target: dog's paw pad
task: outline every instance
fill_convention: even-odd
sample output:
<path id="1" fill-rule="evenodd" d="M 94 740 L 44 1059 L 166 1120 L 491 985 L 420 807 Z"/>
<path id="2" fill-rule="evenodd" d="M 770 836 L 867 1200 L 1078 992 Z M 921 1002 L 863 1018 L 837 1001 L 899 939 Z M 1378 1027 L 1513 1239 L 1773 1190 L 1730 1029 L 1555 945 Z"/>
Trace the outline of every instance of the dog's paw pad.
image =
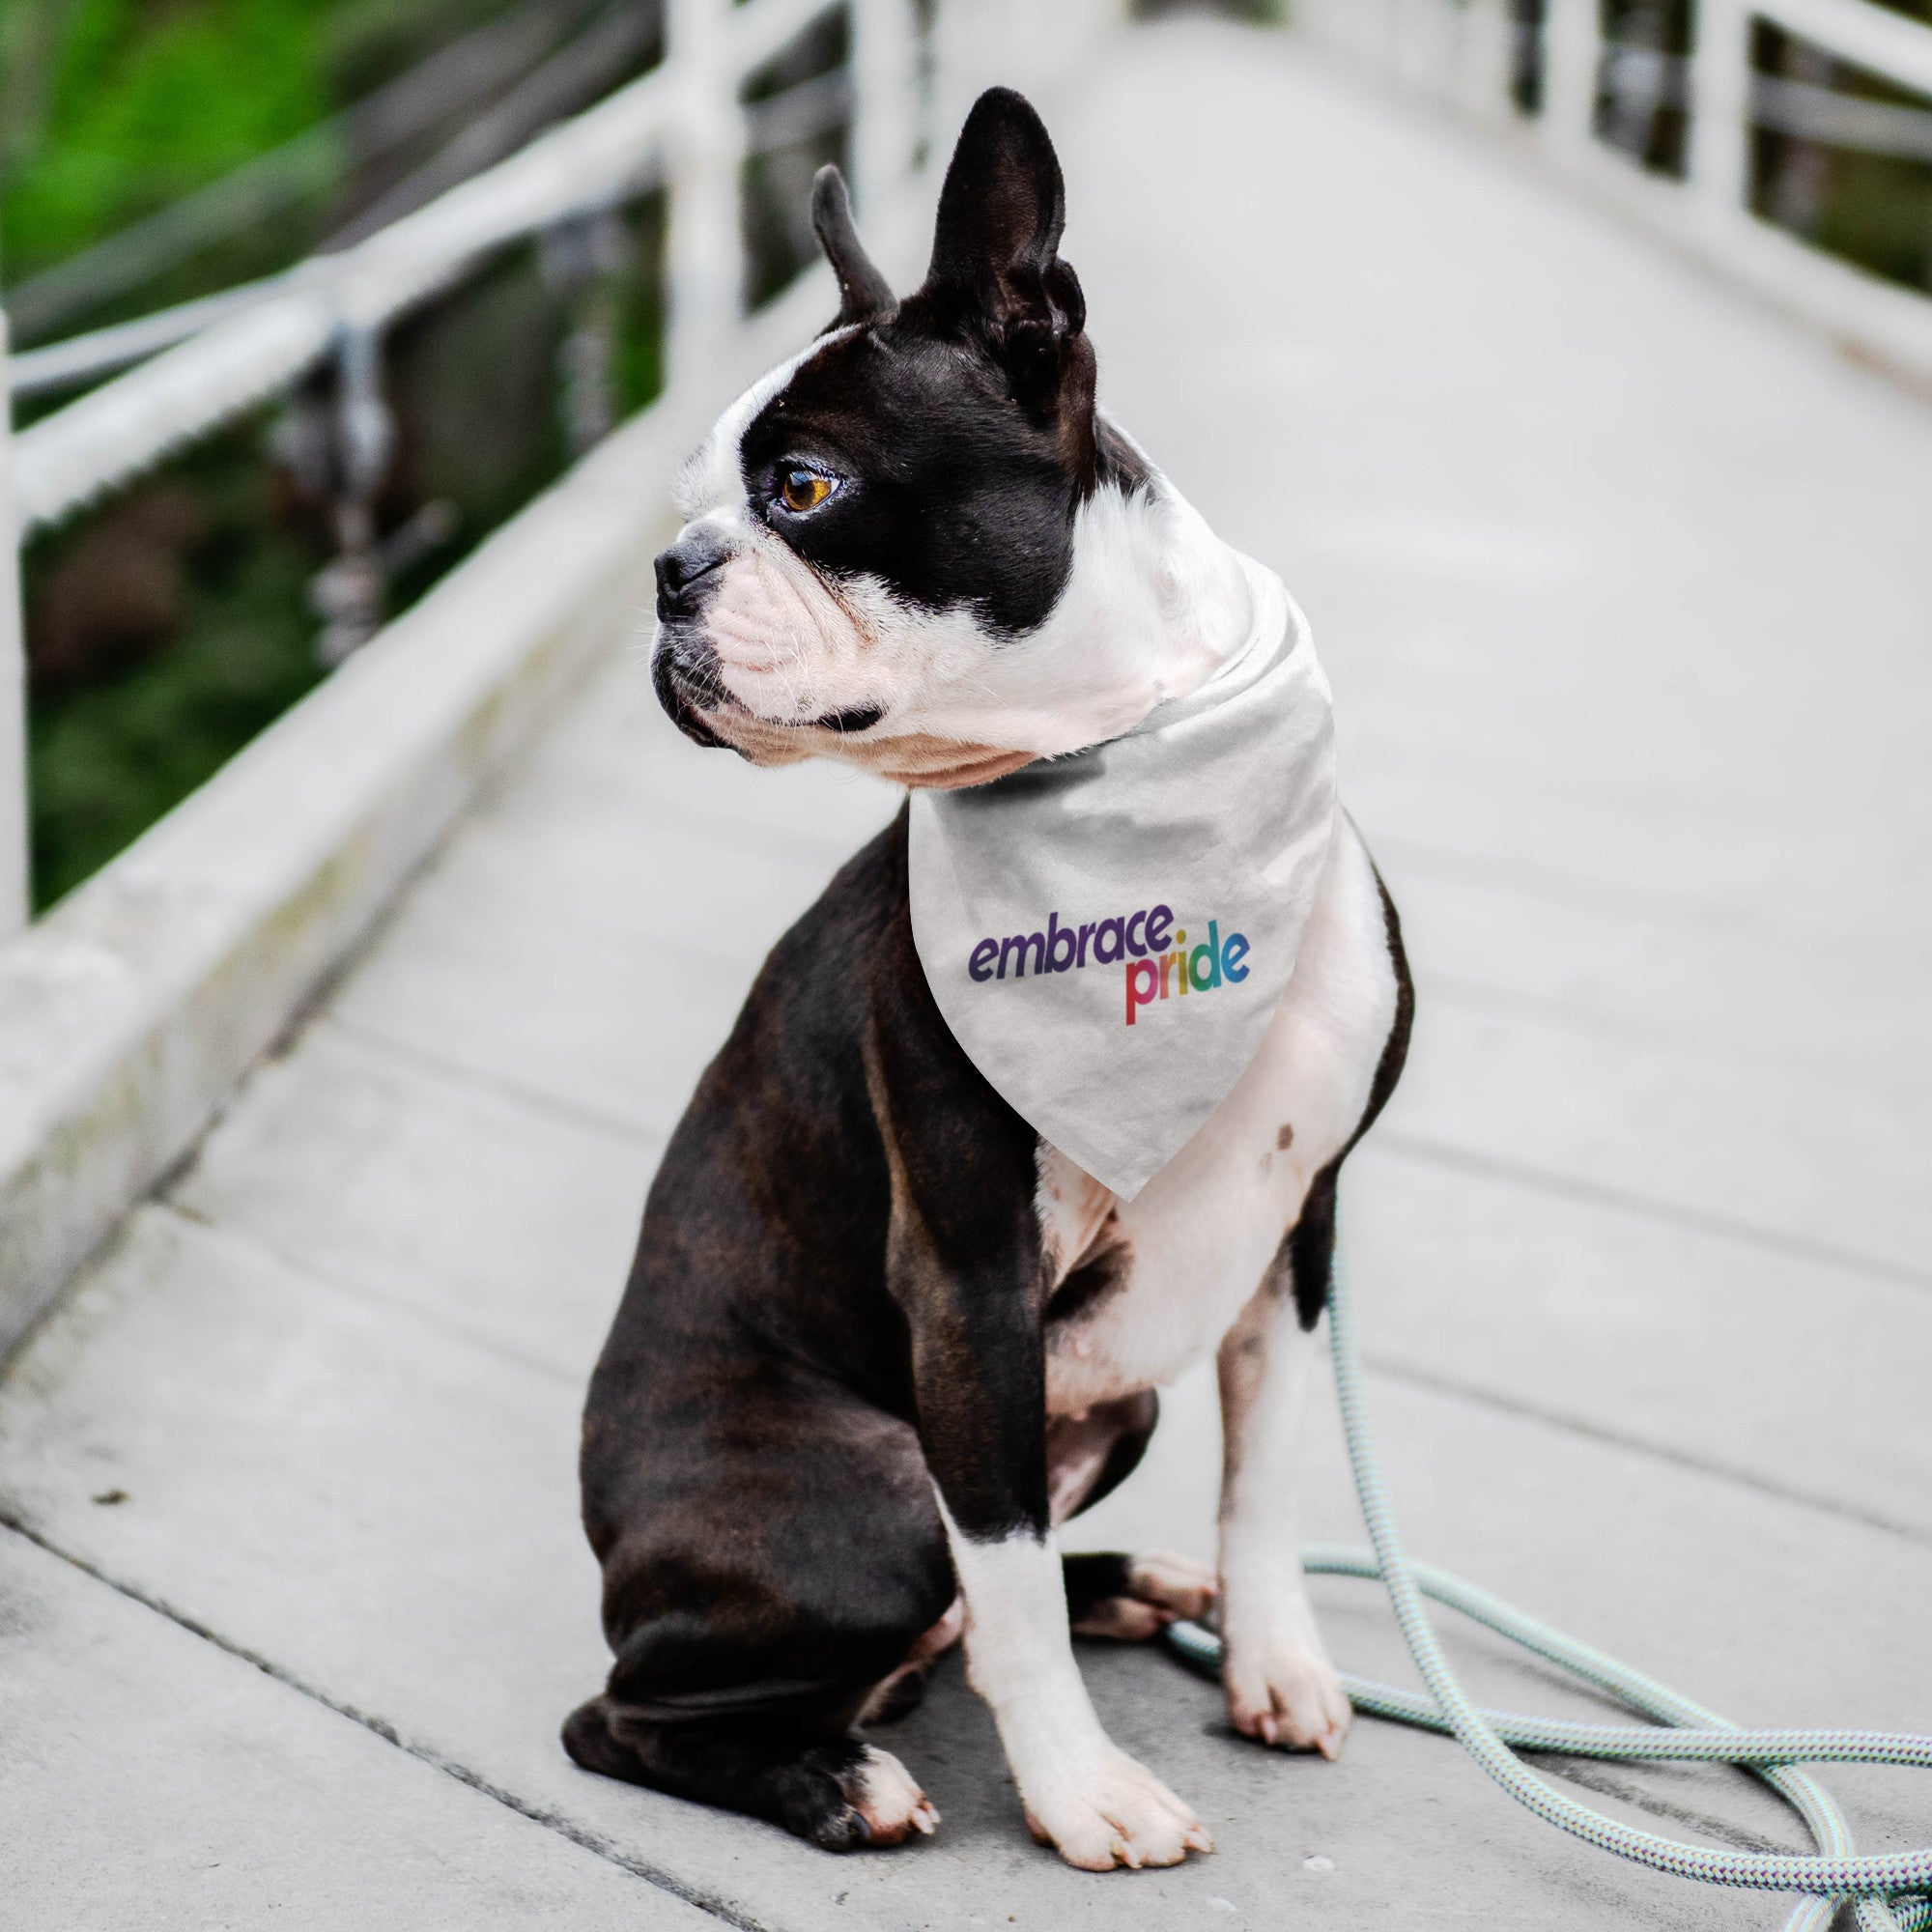
<path id="1" fill-rule="evenodd" d="M 1085 1774 L 1055 1780 L 1026 1795 L 1027 1827 L 1038 1842 L 1056 1847 L 1067 1863 L 1093 1871 L 1175 1865 L 1182 1861 L 1190 1850 L 1209 1854 L 1214 1848 L 1212 1838 L 1189 1807 L 1134 1759 L 1110 1747 Z"/>

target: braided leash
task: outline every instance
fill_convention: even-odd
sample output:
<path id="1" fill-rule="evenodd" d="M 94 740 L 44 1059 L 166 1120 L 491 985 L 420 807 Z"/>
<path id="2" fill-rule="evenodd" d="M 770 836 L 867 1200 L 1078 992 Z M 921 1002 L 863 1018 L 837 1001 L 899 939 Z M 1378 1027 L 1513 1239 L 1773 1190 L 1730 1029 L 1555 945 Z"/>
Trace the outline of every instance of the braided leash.
<path id="1" fill-rule="evenodd" d="M 1861 1932 L 1921 1932 L 1932 1923 L 1932 1848 L 1880 1856 L 1858 1856 L 1847 1822 L 1827 1791 L 1797 1765 L 1833 1762 L 1932 1767 L 1932 1737 L 1831 1729 L 1744 1730 L 1605 1653 L 1551 1628 L 1463 1579 L 1405 1555 L 1369 1426 L 1350 1286 L 1338 1237 L 1329 1308 L 1333 1361 L 1349 1456 L 1373 1551 L 1311 1545 L 1302 1553 L 1308 1573 L 1381 1579 L 1428 1697 L 1345 1674 L 1341 1680 L 1356 1710 L 1454 1736 L 1502 1788 L 1537 1816 L 1596 1846 L 1655 1869 L 1723 1886 L 1804 1893 L 1783 1932 L 1825 1932 L 1841 1899 L 1851 1898 Z M 1796 1811 L 1818 1848 L 1815 1855 L 1760 1854 L 1694 1846 L 1628 1826 L 1554 1790 L 1516 1756 L 1511 1746 L 1601 1759 L 1723 1762 L 1748 1770 Z M 1442 1603 L 1656 1721 L 1633 1727 L 1548 1719 L 1477 1708 L 1452 1672 L 1423 1604 L 1425 1596 Z M 1166 1632 L 1168 1644 L 1193 1668 L 1218 1677 L 1221 1639 L 1196 1623 L 1179 1622 Z"/>

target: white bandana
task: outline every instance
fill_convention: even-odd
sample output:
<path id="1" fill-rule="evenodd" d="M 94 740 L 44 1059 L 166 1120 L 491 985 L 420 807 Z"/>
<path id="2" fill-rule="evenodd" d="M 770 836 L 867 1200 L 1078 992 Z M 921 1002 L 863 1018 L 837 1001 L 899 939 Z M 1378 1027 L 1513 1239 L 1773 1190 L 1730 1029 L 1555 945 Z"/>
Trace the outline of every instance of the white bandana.
<path id="1" fill-rule="evenodd" d="M 941 1014 L 986 1080 L 1043 1138 L 1118 1195 L 1131 1199 L 1206 1122 L 1257 1053 L 1290 976 L 1326 859 L 1335 801 L 1330 694 L 1304 620 L 1276 575 L 1243 557 L 1255 617 L 1245 644 L 1196 692 L 1156 708 L 1125 736 L 967 790 L 913 792 L 909 827 L 910 905 L 916 948 Z"/>

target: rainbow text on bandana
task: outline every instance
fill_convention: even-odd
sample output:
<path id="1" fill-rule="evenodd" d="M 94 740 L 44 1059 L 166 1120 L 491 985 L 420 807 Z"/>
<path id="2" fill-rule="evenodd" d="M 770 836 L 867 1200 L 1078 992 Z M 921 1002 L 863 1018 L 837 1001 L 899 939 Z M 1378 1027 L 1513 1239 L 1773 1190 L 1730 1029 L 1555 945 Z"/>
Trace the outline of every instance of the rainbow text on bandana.
<path id="1" fill-rule="evenodd" d="M 1237 931 L 1222 940 L 1216 920 L 1208 921 L 1208 940 L 1188 950 L 1185 930 L 1175 928 L 1172 908 L 1161 903 L 1130 915 L 1065 926 L 1052 911 L 1044 930 L 1002 938 L 984 937 L 971 951 L 967 972 L 976 982 L 1007 979 L 1009 962 L 1015 979 L 1025 979 L 1030 952 L 1036 976 L 1084 969 L 1089 963 L 1124 964 L 1124 1024 L 1135 1025 L 1138 1009 L 1169 995 L 1207 991 L 1247 979 L 1248 939 Z"/>

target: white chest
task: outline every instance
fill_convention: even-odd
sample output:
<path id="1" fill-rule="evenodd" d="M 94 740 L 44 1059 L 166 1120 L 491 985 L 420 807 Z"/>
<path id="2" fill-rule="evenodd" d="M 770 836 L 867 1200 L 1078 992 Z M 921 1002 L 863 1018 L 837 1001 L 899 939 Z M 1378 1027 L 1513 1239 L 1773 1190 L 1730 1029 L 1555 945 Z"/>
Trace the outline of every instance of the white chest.
<path id="1" fill-rule="evenodd" d="M 1063 1414 L 1170 1380 L 1218 1344 L 1260 1284 L 1300 1210 L 1312 1179 L 1345 1148 L 1367 1108 L 1376 1070 L 1396 1017 L 1397 986 L 1380 898 L 1367 854 L 1347 817 L 1339 818 L 1323 881 L 1282 1002 L 1254 1062 L 1199 1133 L 1131 1202 L 1122 1201 L 1042 1142 L 1037 1205 L 1056 1294 L 1047 1334 L 1048 1413 Z"/>

